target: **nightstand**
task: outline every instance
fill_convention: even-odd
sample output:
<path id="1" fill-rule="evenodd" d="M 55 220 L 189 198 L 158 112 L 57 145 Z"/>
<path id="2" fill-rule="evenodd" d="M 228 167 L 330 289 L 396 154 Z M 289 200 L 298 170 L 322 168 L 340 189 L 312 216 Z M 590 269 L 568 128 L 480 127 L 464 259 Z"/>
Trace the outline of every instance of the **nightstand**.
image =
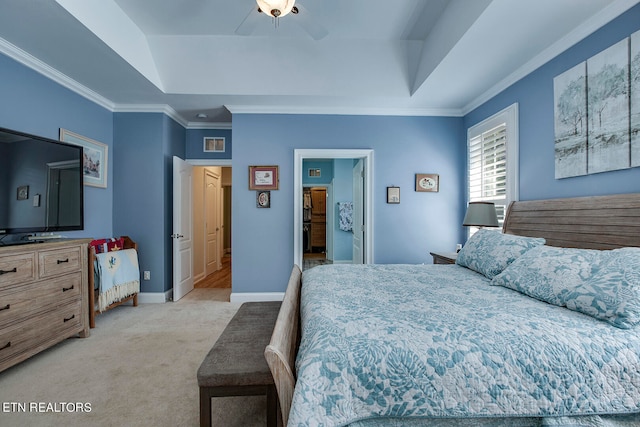
<path id="1" fill-rule="evenodd" d="M 433 264 L 453 264 L 456 262 L 457 256 L 458 254 L 454 252 L 430 252 L 433 258 Z"/>

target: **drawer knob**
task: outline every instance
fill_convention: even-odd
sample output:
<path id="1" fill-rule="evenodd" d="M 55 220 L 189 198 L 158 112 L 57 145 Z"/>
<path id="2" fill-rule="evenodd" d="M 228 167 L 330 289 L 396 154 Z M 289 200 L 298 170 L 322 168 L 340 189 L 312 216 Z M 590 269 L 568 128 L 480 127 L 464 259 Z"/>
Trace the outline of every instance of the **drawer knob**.
<path id="1" fill-rule="evenodd" d="M 75 315 L 72 315 L 72 316 L 68 318 L 64 318 L 64 322 L 67 322 L 75 318 Z"/>
<path id="2" fill-rule="evenodd" d="M 10 304 L 5 305 L 7 306 L 1 307 L 0 306 L 0 311 L 6 310 L 10 309 Z"/>
<path id="3" fill-rule="evenodd" d="M 10 347 L 11 346 L 11 342 L 9 341 L 8 343 L 1 348 L 0 349 L 1 350 L 3 350 Z"/>
<path id="4" fill-rule="evenodd" d="M 68 257 L 67 259 L 61 260 L 57 260 L 57 264 L 66 263 L 70 262 L 69 261 Z"/>
<path id="5" fill-rule="evenodd" d="M 0 275 L 11 273 L 15 273 L 17 272 L 17 268 L 15 267 L 11 270 L 0 270 Z"/>
<path id="6" fill-rule="evenodd" d="M 68 290 L 72 290 L 74 289 L 74 285 L 70 286 L 72 287 L 65 288 L 65 287 L 62 288 L 63 292 L 70 291 Z"/>

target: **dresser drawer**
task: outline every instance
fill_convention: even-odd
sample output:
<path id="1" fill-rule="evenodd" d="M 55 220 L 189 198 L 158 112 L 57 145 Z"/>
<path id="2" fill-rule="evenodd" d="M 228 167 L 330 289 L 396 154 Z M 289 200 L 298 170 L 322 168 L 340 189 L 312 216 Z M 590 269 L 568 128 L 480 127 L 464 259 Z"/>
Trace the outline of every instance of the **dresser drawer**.
<path id="1" fill-rule="evenodd" d="M 0 257 L 0 289 L 34 280 L 36 275 L 35 269 L 36 271 L 35 253 L 26 253 L 22 254 L 10 255 Z"/>
<path id="2" fill-rule="evenodd" d="M 77 272 L 44 281 L 13 287 L 8 289 L 0 290 L 0 328 L 13 323 L 17 323 L 22 321 L 33 314 L 65 304 L 73 300 L 81 300 L 82 272 Z"/>
<path id="3" fill-rule="evenodd" d="M 73 247 L 69 248 L 66 248 L 48 251 L 39 251 L 39 277 L 42 278 L 50 277 L 66 273 L 80 270 L 82 261 L 81 255 L 79 247 Z"/>
<path id="4" fill-rule="evenodd" d="M 20 323 L 14 324 L 0 331 L 0 371 L 11 365 L 23 360 L 40 351 L 79 332 L 81 328 L 81 301 L 79 300 L 59 307 L 54 310 L 40 314 Z"/>

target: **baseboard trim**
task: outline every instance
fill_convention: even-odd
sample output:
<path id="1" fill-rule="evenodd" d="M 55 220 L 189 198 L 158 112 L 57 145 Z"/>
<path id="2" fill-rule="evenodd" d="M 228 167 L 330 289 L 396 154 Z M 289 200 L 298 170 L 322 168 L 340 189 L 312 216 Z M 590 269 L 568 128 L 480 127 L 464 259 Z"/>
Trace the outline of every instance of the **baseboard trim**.
<path id="1" fill-rule="evenodd" d="M 164 303 L 170 300 L 170 293 L 172 293 L 172 290 L 161 293 L 150 292 L 138 293 L 138 302 L 143 304 L 152 303 Z"/>
<path id="2" fill-rule="evenodd" d="M 270 301 L 282 301 L 284 298 L 284 292 L 258 293 L 234 293 L 232 292 L 230 296 L 230 302 L 233 303 L 255 302 Z"/>
<path id="3" fill-rule="evenodd" d="M 194 285 L 205 279 L 207 277 L 206 274 L 202 273 L 194 277 Z"/>

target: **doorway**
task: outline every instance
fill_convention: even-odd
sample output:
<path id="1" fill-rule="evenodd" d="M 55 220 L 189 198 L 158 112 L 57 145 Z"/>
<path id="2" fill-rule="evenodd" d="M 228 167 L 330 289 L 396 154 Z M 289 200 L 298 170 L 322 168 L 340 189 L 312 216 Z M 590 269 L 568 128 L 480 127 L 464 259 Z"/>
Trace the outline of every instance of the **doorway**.
<path id="1" fill-rule="evenodd" d="M 304 269 L 305 232 L 304 205 L 304 178 L 307 173 L 305 166 L 305 161 L 318 160 L 346 161 L 350 165 L 349 174 L 349 187 L 352 192 L 352 174 L 351 170 L 358 163 L 362 165 L 361 179 L 358 183 L 362 196 L 351 200 L 336 196 L 328 197 L 327 212 L 332 213 L 335 218 L 334 225 L 326 225 L 333 232 L 327 232 L 327 239 L 333 238 L 332 248 L 340 238 L 348 235 L 353 242 L 353 231 L 361 232 L 359 239 L 362 263 L 373 263 L 373 257 L 373 163 L 373 150 L 362 150 L 358 149 L 350 150 L 302 149 L 296 149 L 294 153 L 294 263 Z M 355 230 L 350 229 L 338 232 L 334 235 L 333 231 L 337 226 L 341 205 L 346 206 L 348 202 L 357 202 L 361 211 L 360 226 L 355 225 Z M 330 253 L 330 249 L 326 251 L 332 261 L 338 261 L 353 263 L 353 251 L 351 247 L 349 259 L 339 257 L 337 253 Z M 332 184 L 334 193 L 345 187 Z"/>
<path id="2" fill-rule="evenodd" d="M 193 168 L 193 228 L 194 232 L 193 265 L 194 288 L 202 288 L 225 289 L 231 290 L 231 187 L 231 167 L 217 166 L 198 166 Z"/>
<path id="3" fill-rule="evenodd" d="M 331 264 L 334 260 L 333 247 L 333 229 L 334 221 L 333 210 L 331 209 L 333 198 L 331 184 L 325 185 L 315 185 L 303 184 L 303 262 L 302 269 L 305 270 L 317 265 Z"/>

